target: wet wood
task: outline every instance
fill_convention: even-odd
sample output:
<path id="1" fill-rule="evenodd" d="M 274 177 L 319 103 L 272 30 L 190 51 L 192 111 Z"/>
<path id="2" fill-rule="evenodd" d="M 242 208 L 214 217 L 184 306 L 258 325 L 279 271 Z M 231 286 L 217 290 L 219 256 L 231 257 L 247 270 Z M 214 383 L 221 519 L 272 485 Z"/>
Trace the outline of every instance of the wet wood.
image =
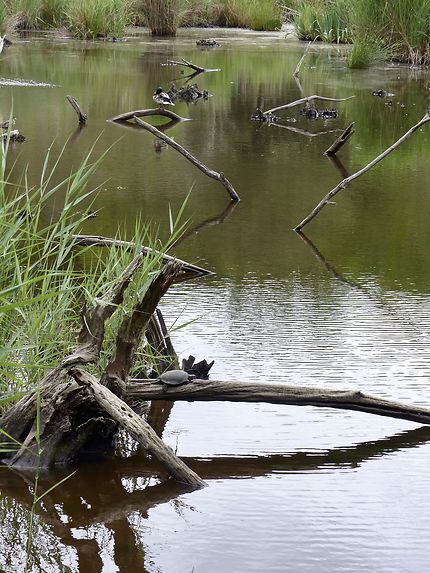
<path id="1" fill-rule="evenodd" d="M 152 280 L 141 299 L 137 301 L 131 312 L 125 315 L 117 331 L 114 352 L 101 378 L 101 383 L 111 390 L 119 397 L 123 397 L 125 392 L 125 383 L 134 360 L 134 356 L 153 314 L 156 310 L 158 303 L 173 283 L 181 268 L 179 262 L 171 262 L 162 268 Z"/>
<path id="2" fill-rule="evenodd" d="M 134 250 L 136 247 L 136 243 L 114 239 L 108 237 L 92 235 L 72 235 L 72 241 L 78 245 L 85 246 L 107 247 L 128 248 Z M 180 282 L 184 280 L 201 276 L 208 276 L 213 274 L 212 272 L 205 269 L 182 260 L 175 257 L 164 254 L 162 257 L 162 263 L 165 264 L 175 261 L 181 264 L 181 274 L 178 275 L 176 282 Z M 152 256 L 158 256 L 159 252 L 146 246 L 142 246 L 141 251 L 143 255 Z"/>
<path id="3" fill-rule="evenodd" d="M 263 112 L 265 114 L 273 113 L 284 109 L 288 109 L 299 105 L 306 104 L 310 102 L 315 100 L 328 101 L 339 102 L 346 101 L 355 97 L 356 96 L 350 96 L 346 98 L 333 98 L 325 97 L 317 95 L 311 95 L 277 107 L 268 110 Z"/>
<path id="4" fill-rule="evenodd" d="M 334 156 L 346 143 L 355 132 L 354 128 L 355 122 L 352 122 L 342 133 L 332 144 L 325 152 L 325 155 L 330 156 Z"/>
<path id="5" fill-rule="evenodd" d="M 86 124 L 87 119 L 87 115 L 83 112 L 77 101 L 73 96 L 69 95 L 65 96 L 69 102 L 70 103 L 77 114 L 78 118 L 79 124 L 83 125 Z"/>
<path id="6" fill-rule="evenodd" d="M 146 449 L 158 460 L 174 479 L 182 483 L 198 488 L 204 487 L 206 484 L 201 478 L 181 461 L 168 446 L 166 446 L 149 425 L 118 397 L 107 388 L 97 382 L 95 378 L 85 371 L 78 369 L 73 369 L 70 373 L 79 385 L 84 385 L 91 393 L 96 401 L 109 415 L 114 420 L 123 428 L 140 444 Z"/>
<path id="7" fill-rule="evenodd" d="M 161 385 L 147 381 L 129 383 L 127 387 L 127 396 L 144 400 L 154 400 L 213 401 L 220 401 L 281 404 L 285 405 L 310 406 L 359 411 L 376 415 L 403 419 L 423 424 L 430 424 L 430 407 L 409 405 L 383 399 L 365 394 L 360 391 L 348 390 L 333 390 L 317 388 L 255 382 L 239 382 L 195 380 L 185 385 L 163 389 Z"/>
<path id="8" fill-rule="evenodd" d="M 425 124 L 430 121 L 430 114 L 428 111 L 421 120 L 411 128 L 393 144 L 359 171 L 344 179 L 328 193 L 324 197 L 318 204 L 294 229 L 295 231 L 299 231 L 313 219 L 338 192 L 345 188 L 353 181 L 366 173 L 407 140 L 411 135 Z"/>
<path id="9" fill-rule="evenodd" d="M 194 70 L 196 72 L 200 74 L 201 73 L 206 73 L 211 72 L 220 71 L 220 69 L 207 69 L 197 65 L 183 58 L 182 57 L 180 61 L 174 60 L 167 60 L 167 65 L 171 65 L 178 66 L 176 65 L 187 67 Z"/>
<path id="10" fill-rule="evenodd" d="M 220 182 L 227 191 L 233 202 L 239 202 L 240 200 L 239 196 L 231 184 L 222 172 L 219 173 L 210 169 L 196 158 L 183 147 L 175 141 L 151 125 L 136 117 L 136 122 L 149 132 L 165 142 L 184 156 L 194 165 L 207 176 Z"/>
<path id="11" fill-rule="evenodd" d="M 159 116 L 163 116 L 175 121 L 191 121 L 191 119 L 182 117 L 170 110 L 162 108 L 152 108 L 150 109 L 138 110 L 126 112 L 113 117 L 108 121 L 115 122 L 123 122 L 127 121 L 132 120 L 136 117 Z"/>

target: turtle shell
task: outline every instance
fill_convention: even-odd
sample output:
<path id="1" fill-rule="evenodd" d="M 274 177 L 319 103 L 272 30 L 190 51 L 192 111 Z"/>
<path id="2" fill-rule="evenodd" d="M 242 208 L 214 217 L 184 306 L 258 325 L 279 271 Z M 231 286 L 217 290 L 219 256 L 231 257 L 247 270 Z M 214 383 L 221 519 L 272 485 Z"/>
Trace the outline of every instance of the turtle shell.
<path id="1" fill-rule="evenodd" d="M 190 381 L 191 379 L 190 375 L 186 371 L 182 370 L 172 370 L 162 373 L 159 377 L 159 381 L 167 385 L 174 386 L 178 386 L 186 383 Z"/>

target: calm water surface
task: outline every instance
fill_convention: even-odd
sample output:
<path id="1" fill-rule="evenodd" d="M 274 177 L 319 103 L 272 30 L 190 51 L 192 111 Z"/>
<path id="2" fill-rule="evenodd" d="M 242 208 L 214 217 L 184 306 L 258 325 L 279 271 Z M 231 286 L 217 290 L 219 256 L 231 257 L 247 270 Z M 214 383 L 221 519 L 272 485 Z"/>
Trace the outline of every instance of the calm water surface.
<path id="1" fill-rule="evenodd" d="M 426 127 L 371 172 L 340 194 L 306 229 L 307 241 L 290 231 L 331 187 L 372 159 L 422 117 L 429 104 L 429 72 L 393 66 L 353 72 L 346 68 L 343 50 L 324 46 L 309 53 L 298 86 L 291 75 L 305 47 L 279 33 L 261 34 L 238 31 L 183 31 L 176 40 L 152 40 L 146 33 L 134 34 L 127 43 L 83 43 L 43 35 L 16 43 L 0 57 L 0 113 L 7 118 L 11 106 L 28 141 L 12 150 L 15 178 L 29 161 L 28 178 L 36 184 L 47 149 L 55 154 L 66 144 L 58 178 L 68 174 L 100 135 L 95 154 L 116 143 L 92 183 L 101 187 L 95 204 L 100 214 L 88 222 L 87 232 L 112 236 L 120 227 L 131 235 L 137 219 L 160 223 L 160 236 L 168 236 L 168 205 L 176 212 L 192 188 L 185 215 L 195 230 L 175 251 L 178 256 L 214 271 L 212 278 L 174 286 L 161 305 L 169 325 L 197 320 L 171 336 L 179 355 L 215 359 L 213 378 L 354 389 L 415 404 L 428 404 L 429 359 L 430 173 L 428 158 L 430 131 Z M 247 572 L 426 572 L 430 537 L 430 430 L 409 422 L 333 410 L 214 402 L 152 406 L 150 418 L 168 442 L 210 485 L 192 494 L 177 485 L 157 481 L 158 468 L 125 439 L 121 457 L 84 467 L 43 500 L 36 517 L 32 571 L 187 573 Z M 117 113 L 151 107 L 154 88 L 184 81 L 179 69 L 160 65 L 180 56 L 221 72 L 202 75 L 194 81 L 214 95 L 193 105 L 178 103 L 174 111 L 191 119 L 167 132 L 212 168 L 224 171 L 243 199 L 234 209 L 221 186 L 199 173 L 172 149 L 156 151 L 152 135 L 105 122 Z M 21 572 L 31 506 L 31 477 L 3 470 L 0 474 L 0 570 Z M 257 124 L 249 120 L 256 106 L 266 109 L 300 98 L 302 94 L 356 98 L 338 105 L 338 119 L 309 121 L 290 109 L 291 129 Z M 357 133 L 339 155 L 340 167 L 322 155 L 339 130 L 355 120 Z M 88 127 L 76 131 L 76 116 L 64 98 L 72 93 L 89 115 Z M 194 39 L 215 34 L 222 47 L 199 52 Z M 40 488 L 44 491 L 66 474 L 41 475 Z M 380 87 L 394 93 L 391 106 L 371 93 Z M 43 83 L 51 86 L 11 85 L 10 79 Z"/>

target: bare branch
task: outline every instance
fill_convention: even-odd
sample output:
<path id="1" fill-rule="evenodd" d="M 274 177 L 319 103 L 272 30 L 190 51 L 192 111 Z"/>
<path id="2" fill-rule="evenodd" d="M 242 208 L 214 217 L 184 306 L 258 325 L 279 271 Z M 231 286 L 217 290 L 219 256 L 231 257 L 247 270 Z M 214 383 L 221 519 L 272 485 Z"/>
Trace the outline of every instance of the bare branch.
<path id="1" fill-rule="evenodd" d="M 344 179 L 324 197 L 305 219 L 302 220 L 294 229 L 295 231 L 299 231 L 316 216 L 333 197 L 340 191 L 349 185 L 353 181 L 366 173 L 409 138 L 413 133 L 430 120 L 430 114 L 428 111 L 423 118 L 418 123 L 412 127 L 392 145 L 359 171 Z"/>
<path id="2" fill-rule="evenodd" d="M 197 159 L 183 147 L 166 135 L 151 125 L 136 117 L 136 122 L 148 131 L 168 144 L 175 149 L 185 157 L 207 176 L 220 182 L 225 188 L 234 202 L 238 202 L 241 200 L 233 187 L 222 172 L 220 173 L 210 169 Z"/>
<path id="3" fill-rule="evenodd" d="M 273 113 L 280 110 L 287 109 L 294 107 L 298 105 L 305 104 L 315 100 L 329 101 L 340 102 L 348 100 L 353 98 L 356 96 L 350 96 L 346 98 L 330 98 L 317 95 L 313 95 L 311 96 L 305 97 L 287 104 L 276 107 L 263 112 L 265 114 Z"/>
<path id="4" fill-rule="evenodd" d="M 355 122 L 352 122 L 342 133 L 332 144 L 325 152 L 325 155 L 330 156 L 334 156 L 345 144 L 354 133 L 355 132 L 354 128 Z"/>
<path id="5" fill-rule="evenodd" d="M 74 97 L 70 95 L 65 96 L 69 102 L 72 106 L 76 112 L 78 116 L 78 120 L 80 125 L 86 124 L 87 116 L 82 110 Z"/>
<path id="6" fill-rule="evenodd" d="M 114 122 L 124 122 L 135 118 L 136 117 L 142 117 L 158 115 L 167 117 L 175 121 L 191 121 L 191 118 L 184 118 L 173 112 L 173 111 L 161 108 L 150 108 L 152 109 L 137 110 L 123 113 L 116 116 L 110 119 L 109 121 Z"/>

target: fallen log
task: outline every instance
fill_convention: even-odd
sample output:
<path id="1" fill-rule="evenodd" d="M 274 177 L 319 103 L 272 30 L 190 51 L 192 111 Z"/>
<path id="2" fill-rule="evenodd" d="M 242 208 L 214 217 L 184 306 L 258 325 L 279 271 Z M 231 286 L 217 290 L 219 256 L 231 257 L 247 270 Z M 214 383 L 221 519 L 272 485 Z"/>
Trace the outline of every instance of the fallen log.
<path id="1" fill-rule="evenodd" d="M 222 172 L 219 173 L 210 169 L 197 159 L 183 147 L 153 126 L 136 117 L 136 122 L 148 131 L 175 149 L 190 161 L 194 165 L 207 176 L 220 182 L 225 187 L 233 202 L 239 202 L 240 198 L 231 184 Z"/>
<path id="2" fill-rule="evenodd" d="M 89 235 L 72 235 L 72 239 L 75 244 L 83 246 L 112 247 L 136 249 L 136 243 L 114 239 L 108 237 Z M 181 270 L 175 282 L 181 282 L 190 278 L 195 278 L 201 276 L 208 276 L 214 273 L 198 266 L 186 262 L 175 257 L 164 254 L 162 257 L 162 263 L 166 264 L 170 262 L 177 261 L 181 266 Z M 141 251 L 143 255 L 156 255 L 159 253 L 148 247 L 142 246 Z"/>
<path id="3" fill-rule="evenodd" d="M 74 369 L 69 372 L 79 385 L 84 385 L 91 393 L 96 401 L 109 415 L 113 419 L 158 460 L 174 479 L 189 486 L 200 488 L 206 485 L 204 481 L 181 461 L 168 446 L 164 444 L 151 427 L 126 404 L 112 392 L 88 373 L 80 369 Z"/>
<path id="4" fill-rule="evenodd" d="M 295 231 L 299 231 L 312 220 L 337 193 L 348 186 L 353 181 L 366 173 L 381 161 L 389 154 L 396 149 L 424 124 L 430 121 L 430 112 L 428 111 L 420 121 L 412 127 L 393 144 L 369 163 L 365 167 L 344 179 L 328 193 L 323 198 L 318 204 L 294 229 Z"/>
<path id="5" fill-rule="evenodd" d="M 256 382 L 237 382 L 196 380 L 181 386 L 162 388 L 162 385 L 143 380 L 139 382 L 130 382 L 127 386 L 127 397 L 136 399 L 149 400 L 213 401 L 247 402 L 252 403 L 261 402 L 275 404 L 303 406 L 311 406 L 358 411 L 383 416 L 398 418 L 424 424 L 430 424 L 430 407 L 407 405 L 364 394 L 360 391 L 348 390 L 333 390 L 277 384 L 267 384 Z"/>
<path id="6" fill-rule="evenodd" d="M 352 122 L 342 133 L 331 145 L 325 152 L 324 154 L 328 156 L 334 156 L 346 143 L 355 132 L 354 128 L 355 122 Z"/>
<path id="7" fill-rule="evenodd" d="M 307 104 L 312 101 L 316 100 L 329 101 L 340 102 L 348 100 L 353 98 L 356 96 L 350 96 L 346 98 L 333 98 L 325 97 L 317 95 L 308 96 L 294 101 L 268 110 L 263 112 L 265 114 L 274 113 L 281 110 L 291 108 L 303 104 Z"/>
<path id="8" fill-rule="evenodd" d="M 177 122 L 180 121 L 191 121 L 191 119 L 182 117 L 170 110 L 162 108 L 150 108 L 152 109 L 137 110 L 123 113 L 115 116 L 107 121 L 114 122 L 124 122 L 132 120 L 136 117 L 141 117 L 152 116 L 157 115 L 166 117 Z"/>
<path id="9" fill-rule="evenodd" d="M 87 115 L 83 112 L 79 105 L 77 101 L 73 96 L 69 95 L 65 96 L 69 102 L 70 103 L 77 114 L 78 118 L 79 124 L 82 125 L 86 124 L 87 119 Z"/>

